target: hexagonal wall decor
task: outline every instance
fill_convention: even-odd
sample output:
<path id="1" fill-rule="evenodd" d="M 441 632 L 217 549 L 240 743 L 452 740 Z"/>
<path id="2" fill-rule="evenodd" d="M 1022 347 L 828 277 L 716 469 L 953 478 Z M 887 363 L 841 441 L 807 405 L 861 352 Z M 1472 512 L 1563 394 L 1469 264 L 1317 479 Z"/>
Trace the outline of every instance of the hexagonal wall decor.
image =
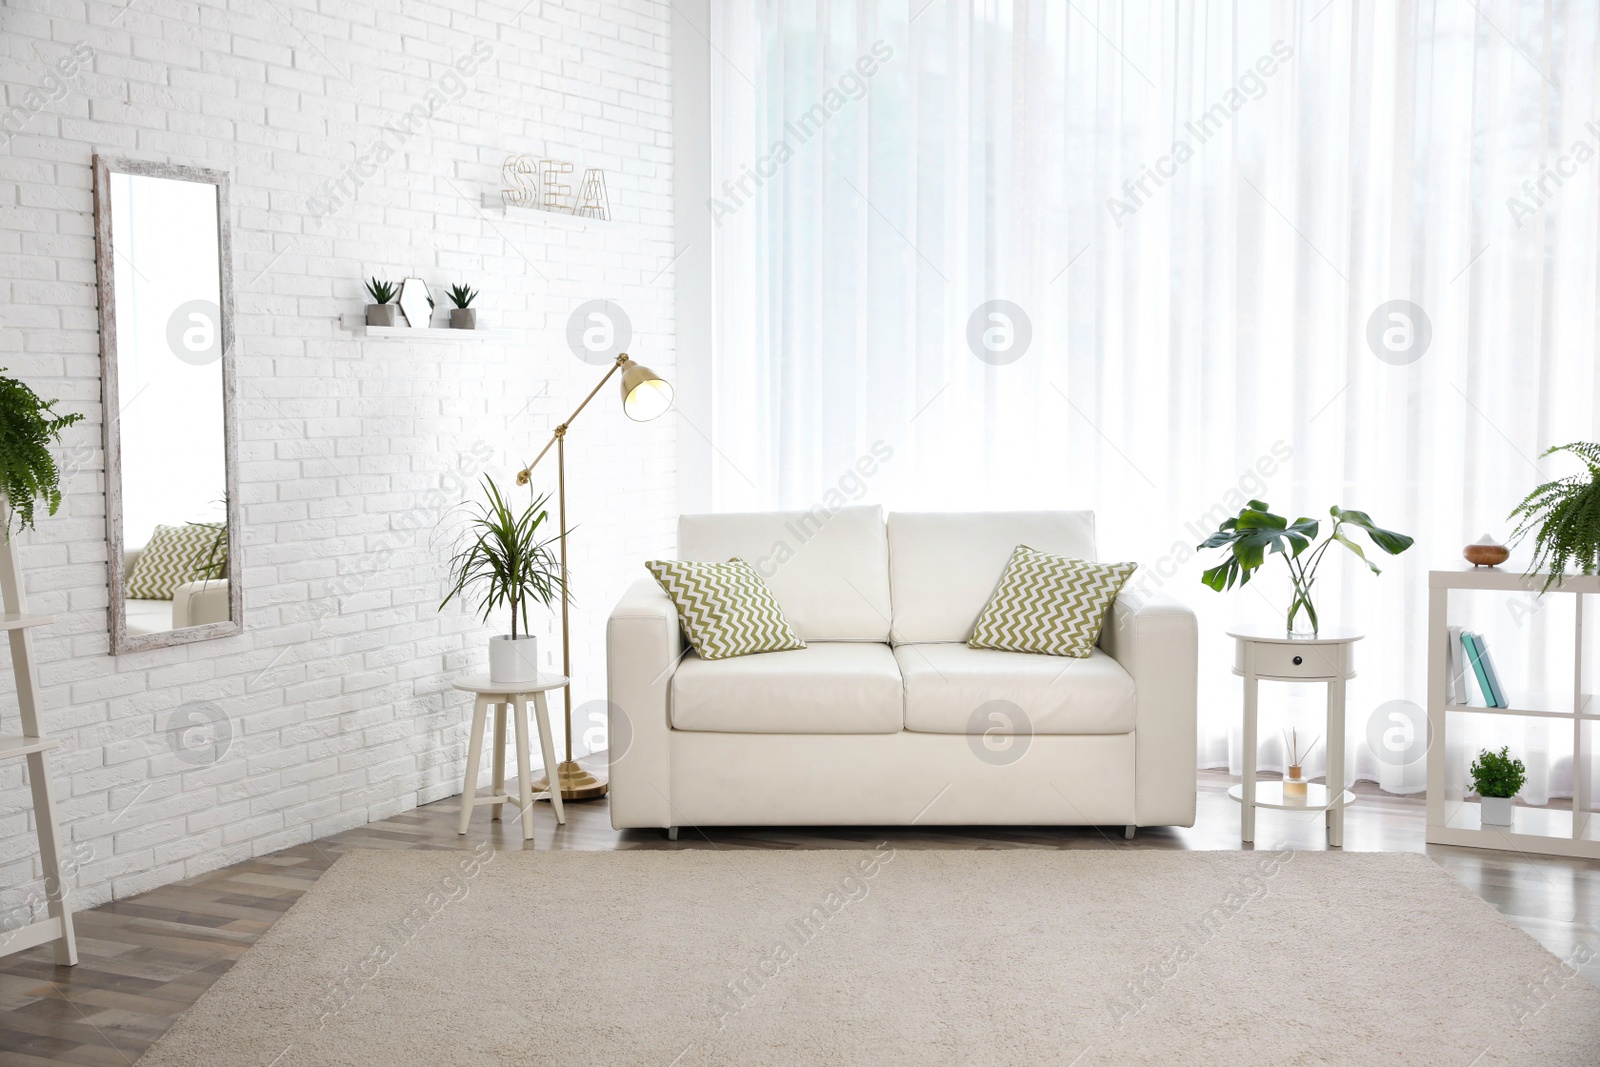
<path id="1" fill-rule="evenodd" d="M 405 317 L 408 325 L 415 328 L 429 327 L 432 311 L 429 300 L 429 292 L 425 282 L 419 278 L 411 277 L 403 281 L 397 303 Z"/>

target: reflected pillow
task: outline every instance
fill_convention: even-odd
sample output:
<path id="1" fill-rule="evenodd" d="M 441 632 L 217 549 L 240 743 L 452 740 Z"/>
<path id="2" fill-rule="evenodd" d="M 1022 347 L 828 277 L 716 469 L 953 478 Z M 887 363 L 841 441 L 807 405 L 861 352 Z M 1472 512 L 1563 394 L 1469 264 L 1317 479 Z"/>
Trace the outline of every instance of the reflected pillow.
<path id="1" fill-rule="evenodd" d="M 1013 554 L 991 598 L 978 619 L 968 647 L 1084 658 L 1090 656 L 1101 632 L 1108 609 L 1122 587 L 1138 566 L 1134 563 L 1102 564 L 1037 551 L 1019 544 Z"/>
<path id="2" fill-rule="evenodd" d="M 224 577 L 227 547 L 225 527 L 220 523 L 190 523 L 179 526 L 157 525 L 149 542 L 141 551 L 127 582 L 125 596 L 129 599 L 148 599 L 171 600 L 179 585 L 204 579 L 219 579 Z"/>
<path id="3" fill-rule="evenodd" d="M 746 562 L 736 557 L 725 564 L 684 561 L 650 561 L 645 564 L 676 606 L 682 631 L 702 659 L 715 660 L 757 653 L 802 649 L 806 647 L 789 626 L 778 603 L 757 572 Z"/>

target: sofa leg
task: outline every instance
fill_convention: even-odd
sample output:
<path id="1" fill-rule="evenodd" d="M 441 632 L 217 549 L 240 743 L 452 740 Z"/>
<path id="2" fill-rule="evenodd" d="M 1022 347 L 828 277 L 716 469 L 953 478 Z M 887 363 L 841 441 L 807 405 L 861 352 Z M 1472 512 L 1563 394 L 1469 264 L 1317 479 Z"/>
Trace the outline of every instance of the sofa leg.
<path id="1" fill-rule="evenodd" d="M 1124 831 L 1124 836 L 1126 840 L 1130 840 L 1134 839 L 1136 830 L 1136 825 L 1130 824 L 1125 826 Z"/>
<path id="2" fill-rule="evenodd" d="M 669 841 L 677 841 L 678 839 L 679 828 L 675 826 L 666 828 L 666 836 Z"/>

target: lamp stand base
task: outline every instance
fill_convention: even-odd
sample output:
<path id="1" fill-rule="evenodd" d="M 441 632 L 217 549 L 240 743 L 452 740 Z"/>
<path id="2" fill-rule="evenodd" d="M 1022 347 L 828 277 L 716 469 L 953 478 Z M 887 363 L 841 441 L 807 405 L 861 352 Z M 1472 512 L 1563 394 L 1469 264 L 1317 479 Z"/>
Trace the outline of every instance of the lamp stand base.
<path id="1" fill-rule="evenodd" d="M 563 761 L 557 767 L 563 801 L 595 799 L 604 796 L 608 790 L 608 782 L 604 777 L 595 775 L 574 761 Z M 532 786 L 532 792 L 548 791 L 548 776 L 541 776 Z"/>

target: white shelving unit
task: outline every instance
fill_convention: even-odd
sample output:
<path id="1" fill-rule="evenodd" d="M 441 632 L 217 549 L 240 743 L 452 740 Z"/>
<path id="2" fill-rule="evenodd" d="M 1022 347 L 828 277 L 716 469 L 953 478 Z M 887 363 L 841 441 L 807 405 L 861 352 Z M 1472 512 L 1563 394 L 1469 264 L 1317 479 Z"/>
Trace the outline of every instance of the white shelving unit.
<path id="1" fill-rule="evenodd" d="M 1426 842 L 1584 858 L 1600 858 L 1600 820 L 1590 810 L 1589 756 L 1585 724 L 1600 722 L 1600 706 L 1584 688 L 1584 618 L 1586 597 L 1600 595 L 1600 576 L 1567 576 L 1562 585 L 1553 587 L 1546 597 L 1571 597 L 1574 605 L 1573 687 L 1570 693 L 1519 692 L 1513 708 L 1494 708 L 1448 703 L 1447 664 L 1450 595 L 1452 591 L 1484 591 L 1523 595 L 1540 591 L 1547 575 L 1528 575 L 1496 568 L 1462 568 L 1429 571 L 1428 716 L 1430 736 L 1428 752 Z M 1533 717 L 1568 722 L 1573 732 L 1574 794 L 1569 808 L 1515 807 L 1511 827 L 1483 826 L 1477 801 L 1468 799 L 1448 782 L 1447 747 L 1449 718 L 1457 713 Z"/>
<path id="2" fill-rule="evenodd" d="M 46 755 L 59 744 L 46 735 L 41 719 L 42 702 L 32 650 L 31 629 L 54 622 L 54 617 L 27 613 L 14 539 L 0 541 L 0 595 L 5 613 L 0 614 L 0 628 L 9 639 L 22 733 L 0 735 L 0 759 L 25 758 L 35 813 L 35 826 L 43 868 L 48 918 L 0 934 L 0 957 L 54 941 L 56 964 L 72 966 L 78 961 L 71 913 L 62 877 L 55 811 Z M 0 522 L 9 521 L 5 509 L 0 507 Z"/>

